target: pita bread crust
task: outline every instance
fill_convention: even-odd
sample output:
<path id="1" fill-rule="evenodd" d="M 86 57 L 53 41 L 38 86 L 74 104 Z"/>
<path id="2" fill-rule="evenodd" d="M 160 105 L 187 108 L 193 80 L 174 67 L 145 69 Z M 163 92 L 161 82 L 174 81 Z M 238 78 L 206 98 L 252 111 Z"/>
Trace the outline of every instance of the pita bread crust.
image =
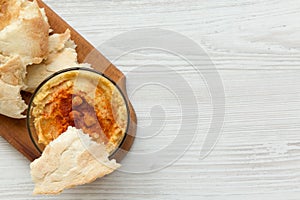
<path id="1" fill-rule="evenodd" d="M 22 98 L 20 94 L 21 88 L 21 86 L 16 86 L 10 85 L 0 80 L 0 86 L 1 90 L 0 97 L 0 114 L 5 115 L 12 118 L 16 118 L 18 119 L 25 118 L 26 116 L 21 114 L 27 109 L 27 106 Z"/>
<path id="2" fill-rule="evenodd" d="M 28 92 L 33 92 L 38 86 L 41 82 L 54 73 L 63 69 L 74 67 L 81 67 L 90 68 L 90 65 L 85 63 L 80 65 L 77 61 L 77 54 L 75 49 L 76 47 L 75 43 L 70 39 L 70 32 L 68 29 L 62 34 L 54 34 L 50 36 L 49 41 L 49 55 L 47 59 L 40 64 L 32 65 L 27 67 L 27 74 L 25 82 L 28 88 L 24 90 Z"/>
<path id="3" fill-rule="evenodd" d="M 48 53 L 49 24 L 45 19 L 44 11 L 41 11 L 36 1 L 33 2 L 21 0 L 15 0 L 11 1 L 7 0 L 1 0 L 0 2 L 1 4 L 2 16 L 4 20 L 0 25 L 0 53 L 7 56 L 19 56 L 25 65 L 42 62 L 42 60 L 46 58 Z"/>
<path id="4" fill-rule="evenodd" d="M 83 133 L 82 131 L 69 126 L 68 130 L 47 146 L 40 158 L 31 163 L 31 174 L 35 184 L 34 194 L 59 194 L 65 189 L 92 182 L 97 179 L 111 173 L 121 166 L 117 164 L 115 160 L 109 160 L 108 157 L 109 156 L 105 149 L 105 145 L 94 142 L 88 135 Z"/>

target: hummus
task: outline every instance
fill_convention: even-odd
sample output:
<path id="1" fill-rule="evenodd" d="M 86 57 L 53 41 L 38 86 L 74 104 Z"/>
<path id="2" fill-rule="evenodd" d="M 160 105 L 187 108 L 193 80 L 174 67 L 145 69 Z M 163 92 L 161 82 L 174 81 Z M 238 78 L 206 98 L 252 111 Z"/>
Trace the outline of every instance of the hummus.
<path id="1" fill-rule="evenodd" d="M 123 97 L 117 87 L 104 77 L 94 72 L 86 70 L 71 70 L 55 76 L 49 80 L 39 89 L 34 98 L 32 104 L 32 113 L 33 123 L 38 139 L 38 143 L 46 146 L 52 141 L 56 139 L 61 134 L 66 131 L 69 125 L 83 130 L 83 132 L 90 135 L 96 142 L 105 144 L 108 152 L 112 153 L 120 144 L 125 134 L 128 118 L 126 104 Z"/>

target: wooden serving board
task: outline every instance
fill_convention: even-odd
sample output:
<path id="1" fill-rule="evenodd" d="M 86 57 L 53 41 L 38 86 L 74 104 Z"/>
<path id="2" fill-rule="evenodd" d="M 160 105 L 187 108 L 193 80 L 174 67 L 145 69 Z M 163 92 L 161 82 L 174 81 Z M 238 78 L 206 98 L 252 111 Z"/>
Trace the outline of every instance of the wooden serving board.
<path id="1" fill-rule="evenodd" d="M 135 112 L 128 98 L 126 90 L 126 78 L 122 72 L 121 72 L 109 61 L 94 47 L 86 40 L 51 9 L 43 2 L 41 0 L 37 0 L 39 6 L 45 9 L 49 22 L 51 27 L 55 33 L 63 33 L 68 28 L 71 32 L 71 37 L 77 45 L 78 60 L 80 64 L 82 62 L 90 63 L 94 69 L 98 70 L 104 74 L 116 83 L 120 88 L 125 96 L 129 105 L 130 119 L 129 128 L 125 139 L 120 147 L 122 149 L 118 151 L 112 157 L 119 161 L 124 157 L 126 153 L 130 148 L 133 143 L 136 131 L 136 127 L 137 121 Z M 26 119 L 19 120 L 13 119 L 0 115 L 0 135 L 5 139 L 15 148 L 31 161 L 32 161 L 39 157 L 40 153 L 35 147 L 33 143 L 30 138 L 26 125 Z M 24 99 L 28 102 L 32 94 L 23 94 Z"/>

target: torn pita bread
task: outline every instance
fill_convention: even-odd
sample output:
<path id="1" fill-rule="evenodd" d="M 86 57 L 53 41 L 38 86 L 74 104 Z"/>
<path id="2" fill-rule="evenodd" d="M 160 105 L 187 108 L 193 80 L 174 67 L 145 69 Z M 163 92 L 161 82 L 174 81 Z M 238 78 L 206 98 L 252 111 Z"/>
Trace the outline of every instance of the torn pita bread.
<path id="1" fill-rule="evenodd" d="M 19 57 L 17 56 L 12 57 L 8 57 L 0 55 L 0 86 L 1 90 L 0 95 L 0 114 L 2 114 L 14 118 L 25 118 L 25 115 L 21 115 L 27 107 L 20 94 L 21 89 L 26 88 L 24 81 L 26 72 L 26 68 Z"/>
<path id="2" fill-rule="evenodd" d="M 70 30 L 68 29 L 64 32 L 66 33 L 58 34 L 54 34 L 49 37 L 49 53 L 54 53 L 60 51 L 65 48 L 68 48 L 66 44 L 67 44 L 67 41 L 69 41 L 71 37 Z M 72 48 L 75 49 L 76 47 L 75 43 L 72 40 L 71 42 L 75 45 L 72 45 Z"/>
<path id="3" fill-rule="evenodd" d="M 27 74 L 25 82 L 27 86 L 26 92 L 33 92 L 42 81 L 54 73 L 63 69 L 74 67 L 81 67 L 90 68 L 90 65 L 85 63 L 80 65 L 77 61 L 77 54 L 75 49 L 76 47 L 75 43 L 70 39 L 70 31 L 66 29 L 66 32 L 62 34 L 54 34 L 50 36 L 49 41 L 49 55 L 47 59 L 40 64 L 32 65 L 27 67 Z"/>
<path id="4" fill-rule="evenodd" d="M 26 116 L 22 114 L 27 108 L 27 106 L 22 98 L 20 94 L 21 88 L 21 86 L 16 86 L 10 85 L 0 80 L 0 86 L 1 90 L 0 97 L 0 114 L 5 115 L 12 118 L 25 118 Z"/>
<path id="5" fill-rule="evenodd" d="M 24 82 L 26 74 L 26 65 L 33 63 L 39 63 L 48 56 L 48 49 L 49 27 L 45 13 L 43 9 L 40 9 L 36 2 L 32 2 L 25 0 L 0 0 L 0 89 L 1 87 L 0 96 L 0 113 L 9 117 L 16 118 L 25 118 L 26 116 L 22 114 L 27 108 L 27 106 L 21 96 L 20 91 L 26 89 L 26 86 Z"/>
<path id="6" fill-rule="evenodd" d="M 90 136 L 73 127 L 69 127 L 67 131 L 61 135 L 55 140 L 50 143 L 45 149 L 41 157 L 30 164 L 31 174 L 35 184 L 34 194 L 59 194 L 65 189 L 92 182 L 97 179 L 111 173 L 121 166 L 114 160 L 109 160 L 104 144 L 99 144 L 91 140 Z"/>
<path id="7" fill-rule="evenodd" d="M 7 56 L 19 56 L 24 64 L 24 65 L 41 63 L 48 55 L 48 49 L 49 27 L 45 13 L 43 9 L 40 9 L 36 1 L 31 2 L 27 0 L 0 0 L 0 54 Z"/>
<path id="8" fill-rule="evenodd" d="M 26 67 L 22 62 L 19 56 L 9 57 L 4 56 L 0 55 L 0 78 L 4 83 L 9 84 L 15 86 L 19 86 L 23 89 L 25 88 L 24 79 L 25 79 L 26 71 Z"/>

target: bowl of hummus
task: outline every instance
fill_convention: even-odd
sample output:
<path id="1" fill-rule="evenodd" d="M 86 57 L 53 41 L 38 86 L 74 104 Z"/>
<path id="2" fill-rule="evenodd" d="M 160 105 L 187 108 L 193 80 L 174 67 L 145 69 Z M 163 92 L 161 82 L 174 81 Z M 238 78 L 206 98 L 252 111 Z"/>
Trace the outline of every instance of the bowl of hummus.
<path id="1" fill-rule="evenodd" d="M 99 143 L 104 143 L 107 151 L 111 155 L 115 153 L 126 137 L 129 123 L 129 113 L 127 101 L 120 89 L 114 82 L 104 75 L 97 71 L 86 68 L 70 68 L 57 72 L 48 78 L 41 83 L 34 93 L 30 101 L 27 113 L 27 127 L 31 138 L 38 151 L 42 152 L 49 143 L 57 138 L 66 131 L 69 126 L 75 127 L 82 130 L 86 134 L 90 135 L 93 140 Z"/>

